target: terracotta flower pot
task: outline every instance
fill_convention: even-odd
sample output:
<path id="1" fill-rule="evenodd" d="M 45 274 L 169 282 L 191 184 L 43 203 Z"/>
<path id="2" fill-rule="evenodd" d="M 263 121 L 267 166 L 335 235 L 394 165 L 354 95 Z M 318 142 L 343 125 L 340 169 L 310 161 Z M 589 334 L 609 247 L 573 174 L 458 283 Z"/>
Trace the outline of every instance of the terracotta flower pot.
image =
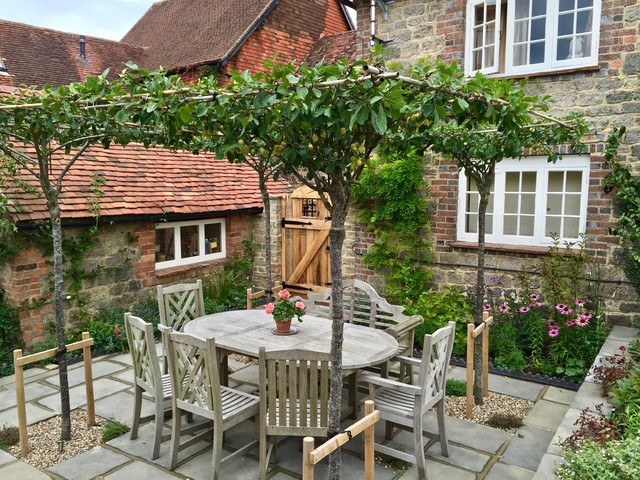
<path id="1" fill-rule="evenodd" d="M 276 321 L 276 328 L 278 333 L 289 333 L 291 324 L 291 319 L 287 321 Z"/>

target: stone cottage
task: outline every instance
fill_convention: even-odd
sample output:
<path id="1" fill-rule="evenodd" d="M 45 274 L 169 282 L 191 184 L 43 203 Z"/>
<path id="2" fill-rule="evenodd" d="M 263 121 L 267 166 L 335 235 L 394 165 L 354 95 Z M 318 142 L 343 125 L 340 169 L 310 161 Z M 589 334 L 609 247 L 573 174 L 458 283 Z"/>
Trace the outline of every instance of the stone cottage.
<path id="1" fill-rule="evenodd" d="M 463 65 L 468 76 L 478 71 L 490 76 L 513 79 L 530 78 L 529 88 L 532 94 L 548 95 L 554 100 L 550 114 L 582 113 L 590 123 L 592 131 L 588 138 L 588 153 L 581 155 L 565 155 L 561 161 L 551 164 L 541 157 L 529 156 L 501 161 L 496 172 L 493 206 L 488 218 L 487 255 L 487 275 L 500 277 L 506 288 L 515 287 L 517 274 L 524 272 L 535 282 L 540 282 L 535 266 L 553 243 L 551 232 L 556 232 L 563 241 L 574 242 L 586 234 L 586 251 L 601 268 L 605 302 L 613 320 L 622 324 L 640 320 L 640 305 L 636 294 L 618 263 L 619 239 L 608 232 L 616 221 L 611 195 L 603 193 L 603 180 L 607 172 L 602 153 L 604 139 L 615 126 L 626 125 L 629 130 L 618 155 L 627 162 L 635 162 L 640 150 L 638 75 L 640 67 L 640 0 L 446 0 L 376 0 L 374 15 L 369 1 L 357 0 L 358 30 L 368 35 L 372 28 L 377 42 L 385 42 L 391 59 L 407 65 L 429 56 Z M 438 160 L 429 165 L 432 192 L 436 205 L 432 229 L 437 252 L 434 281 L 438 285 L 458 285 L 466 288 L 475 285 L 478 193 L 453 163 Z"/>

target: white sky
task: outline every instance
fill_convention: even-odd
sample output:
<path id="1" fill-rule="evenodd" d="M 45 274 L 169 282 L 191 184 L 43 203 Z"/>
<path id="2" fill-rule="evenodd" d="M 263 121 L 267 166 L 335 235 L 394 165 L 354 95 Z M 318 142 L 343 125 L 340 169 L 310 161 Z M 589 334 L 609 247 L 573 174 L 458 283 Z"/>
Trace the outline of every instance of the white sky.
<path id="1" fill-rule="evenodd" d="M 61 31 L 114 40 L 120 40 L 127 32 L 156 0 L 0 0 L 0 19 L 13 21 L 43 27 L 50 28 Z"/>

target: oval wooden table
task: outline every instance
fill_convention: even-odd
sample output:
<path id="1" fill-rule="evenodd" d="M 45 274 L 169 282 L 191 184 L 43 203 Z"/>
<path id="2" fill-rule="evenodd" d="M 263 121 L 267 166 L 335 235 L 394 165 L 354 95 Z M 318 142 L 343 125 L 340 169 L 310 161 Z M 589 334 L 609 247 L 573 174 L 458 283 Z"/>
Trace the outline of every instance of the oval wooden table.
<path id="1" fill-rule="evenodd" d="M 215 338 L 216 347 L 228 352 L 237 353 L 257 358 L 260 346 L 270 350 L 282 350 L 297 349 L 330 353 L 331 330 L 332 320 L 308 315 L 303 316 L 303 322 L 299 323 L 295 317 L 291 326 L 297 330 L 296 334 L 280 335 L 272 334 L 275 324 L 272 316 L 265 313 L 263 309 L 253 309 L 221 312 L 197 318 L 187 323 L 184 328 L 184 332 L 203 338 Z M 395 338 L 381 330 L 345 323 L 342 360 L 343 371 L 352 371 L 386 362 L 398 352 L 398 344 Z"/>

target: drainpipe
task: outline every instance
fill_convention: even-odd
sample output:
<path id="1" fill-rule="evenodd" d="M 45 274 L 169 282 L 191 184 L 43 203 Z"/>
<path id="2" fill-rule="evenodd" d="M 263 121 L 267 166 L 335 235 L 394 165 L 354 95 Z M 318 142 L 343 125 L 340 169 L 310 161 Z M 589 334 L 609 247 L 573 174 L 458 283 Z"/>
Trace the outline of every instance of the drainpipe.
<path id="1" fill-rule="evenodd" d="M 370 24 L 371 28 L 370 29 L 370 45 L 372 48 L 375 44 L 375 22 L 376 14 L 375 12 L 376 0 L 371 0 L 371 5 Z"/>

